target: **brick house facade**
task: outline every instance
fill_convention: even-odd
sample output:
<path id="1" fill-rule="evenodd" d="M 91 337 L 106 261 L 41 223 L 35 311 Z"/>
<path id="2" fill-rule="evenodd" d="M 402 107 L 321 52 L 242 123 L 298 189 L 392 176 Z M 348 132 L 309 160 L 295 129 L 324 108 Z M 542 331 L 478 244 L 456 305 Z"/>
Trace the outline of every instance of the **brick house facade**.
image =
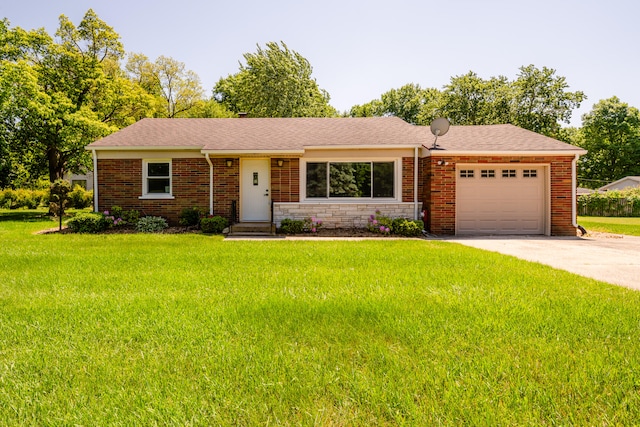
<path id="1" fill-rule="evenodd" d="M 365 119 L 145 119 L 88 146 L 93 155 L 96 186 L 95 210 L 108 210 L 113 206 L 139 210 L 141 214 L 163 216 L 175 225 L 183 208 L 199 207 L 210 214 L 224 216 L 233 222 L 241 220 L 240 203 L 245 212 L 250 208 L 245 196 L 251 188 L 250 178 L 244 175 L 244 159 L 264 159 L 267 174 L 259 179 L 254 171 L 254 185 L 268 183 L 255 197 L 268 197 L 272 212 L 264 220 L 278 224 L 284 218 L 321 217 L 327 227 L 364 227 L 369 216 L 377 210 L 386 215 L 417 219 L 424 212 L 426 230 L 437 235 L 459 234 L 460 213 L 457 186 L 461 184 L 460 165 L 491 165 L 498 169 L 536 165 L 545 183 L 539 196 L 541 234 L 575 235 L 575 163 L 582 149 L 509 125 L 479 126 L 453 126 L 449 134 L 438 138 L 438 147 L 431 147 L 429 129 L 410 125 L 397 118 L 369 118 Z M 354 197 L 331 197 L 333 175 L 328 172 L 336 164 L 354 165 L 371 169 L 370 181 L 358 184 L 370 195 Z M 326 171 L 326 194 L 311 193 L 311 171 L 319 167 Z M 394 190 L 381 195 L 376 194 L 380 176 L 384 176 Z M 495 186 L 499 180 L 487 180 L 478 183 Z M 491 207 L 499 217 L 501 206 Z M 386 175 L 376 175 L 378 170 L 387 170 Z"/>

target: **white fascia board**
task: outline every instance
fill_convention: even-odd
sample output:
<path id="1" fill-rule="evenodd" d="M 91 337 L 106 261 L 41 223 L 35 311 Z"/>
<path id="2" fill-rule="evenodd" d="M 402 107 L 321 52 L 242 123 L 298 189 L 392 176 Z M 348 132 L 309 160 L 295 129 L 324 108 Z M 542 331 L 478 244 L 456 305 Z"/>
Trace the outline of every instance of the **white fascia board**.
<path id="1" fill-rule="evenodd" d="M 459 151 L 437 150 L 424 150 L 428 152 L 427 157 L 463 156 L 527 156 L 568 156 L 583 155 L 588 152 L 585 150 L 574 150 L 528 151 Z"/>
<path id="2" fill-rule="evenodd" d="M 305 150 L 209 150 L 203 149 L 200 153 L 207 154 L 214 156 L 245 155 L 263 155 L 267 154 L 280 155 L 303 155 Z"/>
<path id="3" fill-rule="evenodd" d="M 88 146 L 84 148 L 89 151 L 95 150 L 96 151 L 200 151 L 202 148 L 202 146 Z"/>
<path id="4" fill-rule="evenodd" d="M 311 146 L 305 146 L 305 150 L 338 150 L 361 149 L 375 149 L 379 150 L 390 149 L 410 149 L 419 148 L 423 145 L 419 144 L 406 144 L 402 145 L 333 145 Z"/>

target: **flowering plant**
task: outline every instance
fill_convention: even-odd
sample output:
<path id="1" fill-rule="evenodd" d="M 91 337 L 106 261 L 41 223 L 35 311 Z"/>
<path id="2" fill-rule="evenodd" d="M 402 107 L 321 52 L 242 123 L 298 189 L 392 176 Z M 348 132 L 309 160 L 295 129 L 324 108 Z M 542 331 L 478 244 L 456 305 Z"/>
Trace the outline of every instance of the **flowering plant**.
<path id="1" fill-rule="evenodd" d="M 126 222 L 120 216 L 112 214 L 107 210 L 106 209 L 103 213 L 105 221 L 106 220 L 109 227 L 113 226 L 117 226 L 126 224 Z"/>
<path id="2" fill-rule="evenodd" d="M 304 230 L 308 232 L 315 233 L 317 233 L 320 228 L 322 227 L 323 223 L 324 222 L 320 219 L 315 217 L 315 216 L 311 216 L 313 217 L 305 218 Z"/>
<path id="3" fill-rule="evenodd" d="M 376 210 L 375 215 L 372 214 L 368 219 L 368 223 L 367 227 L 370 231 L 381 234 L 387 235 L 391 233 L 392 229 L 392 219 L 388 217 L 382 215 L 380 210 Z"/>

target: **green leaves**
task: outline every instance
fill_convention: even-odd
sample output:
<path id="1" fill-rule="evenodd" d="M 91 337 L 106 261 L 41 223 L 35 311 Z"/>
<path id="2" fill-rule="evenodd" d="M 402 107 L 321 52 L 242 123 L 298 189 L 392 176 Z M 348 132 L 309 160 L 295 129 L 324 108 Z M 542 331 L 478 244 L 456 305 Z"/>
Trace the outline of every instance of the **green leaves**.
<path id="1" fill-rule="evenodd" d="M 336 111 L 329 104 L 329 96 L 327 92 L 319 88 L 316 81 L 311 77 L 312 68 L 309 62 L 300 54 L 289 49 L 285 43 L 269 42 L 264 50 L 258 45 L 257 53 L 244 53 L 245 65 L 240 64 L 240 71 L 236 74 L 219 80 L 214 89 L 214 97 L 234 112 L 246 112 L 255 117 L 328 117 L 336 115 Z"/>

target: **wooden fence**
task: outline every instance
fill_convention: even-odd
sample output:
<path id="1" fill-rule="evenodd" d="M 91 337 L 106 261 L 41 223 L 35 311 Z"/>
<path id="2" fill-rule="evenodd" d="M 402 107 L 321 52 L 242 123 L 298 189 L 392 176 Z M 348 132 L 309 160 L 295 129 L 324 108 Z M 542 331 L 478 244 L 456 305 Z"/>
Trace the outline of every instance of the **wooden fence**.
<path id="1" fill-rule="evenodd" d="M 614 198 L 590 195 L 578 196 L 577 204 L 578 206 L 578 215 L 583 216 L 623 217 L 640 217 L 640 199 L 634 198 Z"/>

